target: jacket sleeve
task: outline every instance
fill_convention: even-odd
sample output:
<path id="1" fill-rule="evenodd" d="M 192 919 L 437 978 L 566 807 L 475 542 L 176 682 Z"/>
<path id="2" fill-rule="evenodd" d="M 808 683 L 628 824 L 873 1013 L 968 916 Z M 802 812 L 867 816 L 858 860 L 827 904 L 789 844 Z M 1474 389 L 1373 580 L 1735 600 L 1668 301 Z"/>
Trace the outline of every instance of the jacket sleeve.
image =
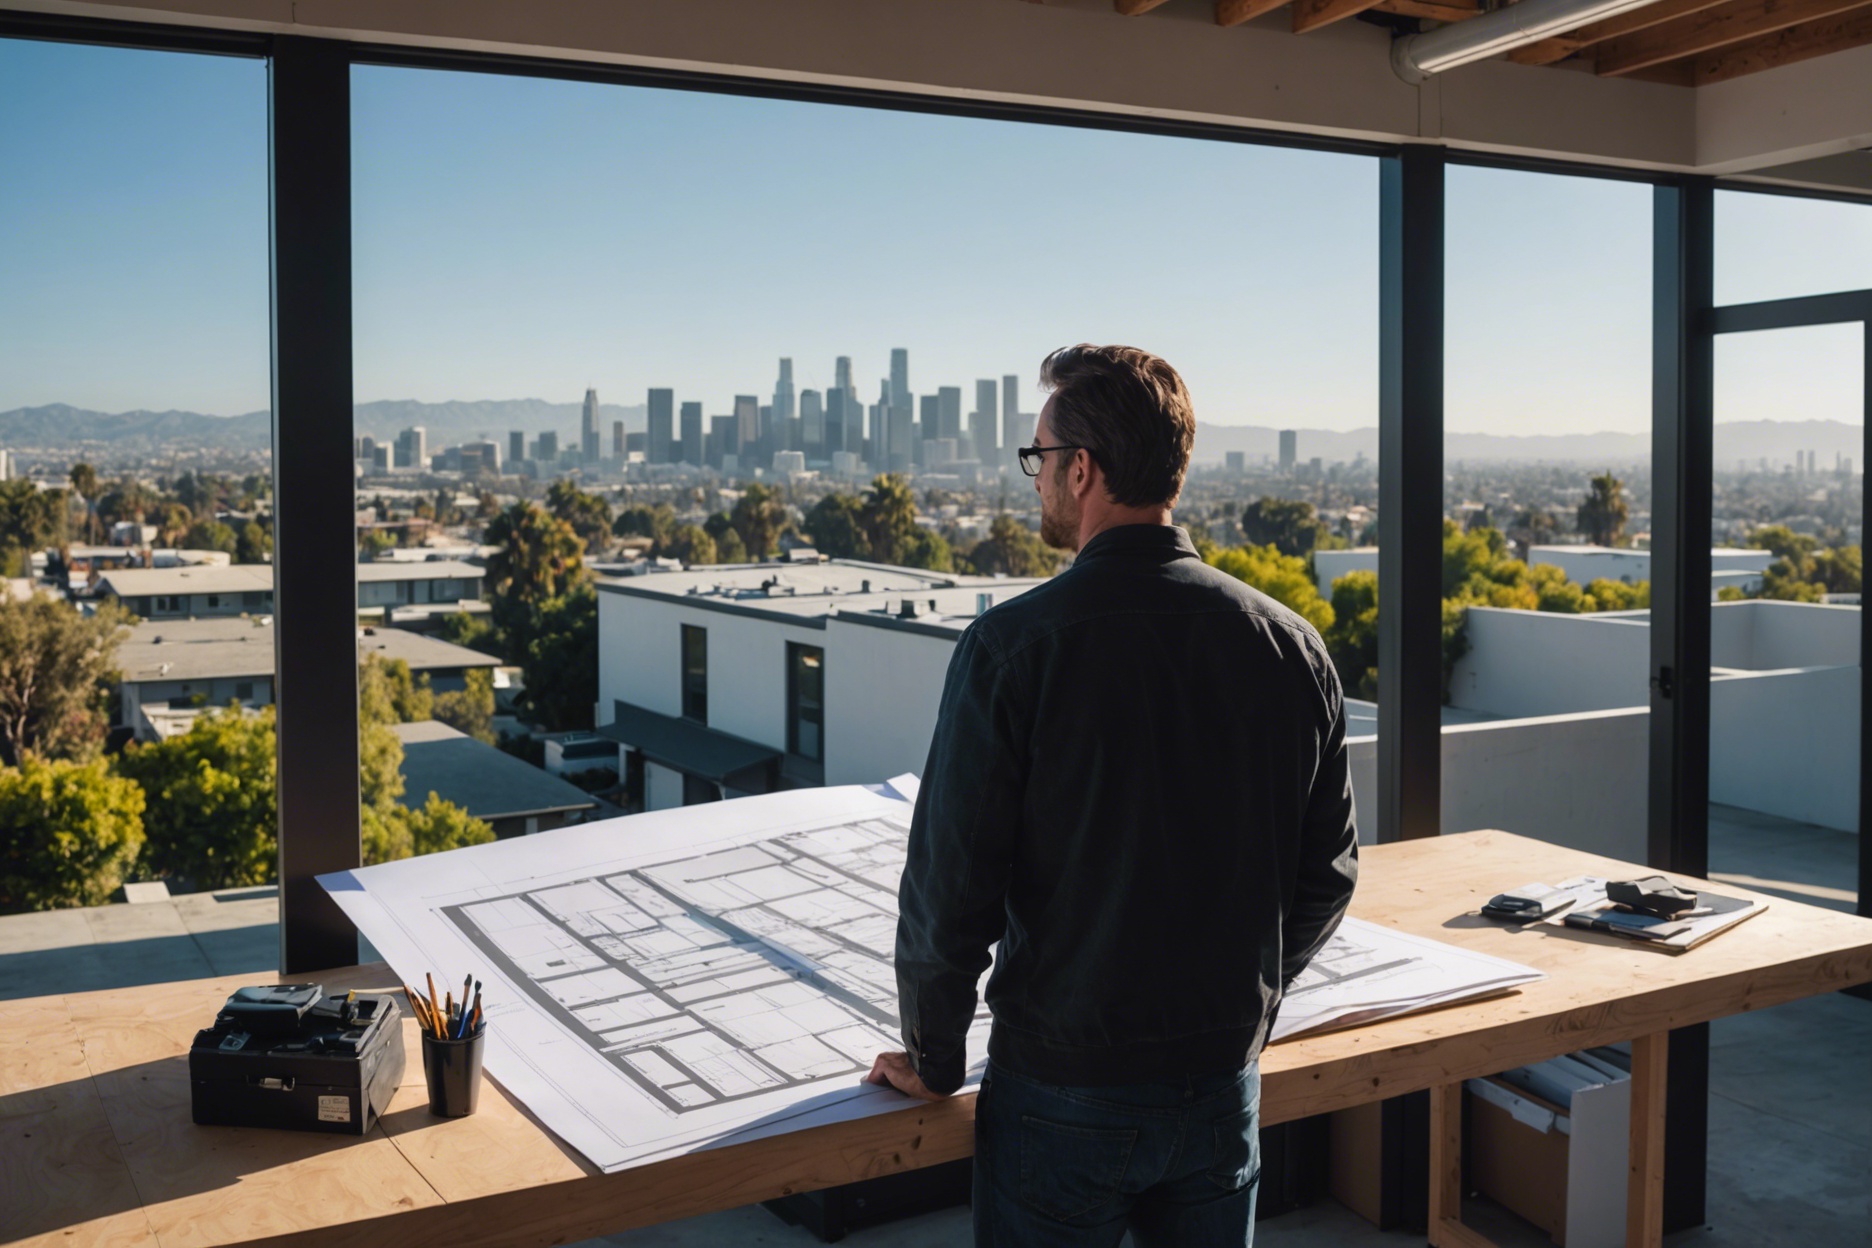
<path id="1" fill-rule="evenodd" d="M 1320 683 L 1327 702 L 1328 726 L 1303 820 L 1294 901 L 1284 921 L 1282 936 L 1282 986 L 1284 990 L 1334 934 L 1349 904 L 1359 872 L 1354 804 L 1346 742 L 1346 712 L 1338 674 L 1322 654 Z"/>
<path id="2" fill-rule="evenodd" d="M 1027 777 L 1027 745 L 1018 723 L 1025 718 L 1008 685 L 1011 677 L 979 621 L 964 633 L 950 662 L 934 735 L 913 818 L 899 900 L 900 911 L 895 958 L 904 1041 L 912 1063 L 929 1089 L 944 1095 L 961 1086 L 965 1072 L 965 1039 L 976 1010 L 978 980 L 990 961 L 990 949 L 1006 928 L 1005 906 Z"/>

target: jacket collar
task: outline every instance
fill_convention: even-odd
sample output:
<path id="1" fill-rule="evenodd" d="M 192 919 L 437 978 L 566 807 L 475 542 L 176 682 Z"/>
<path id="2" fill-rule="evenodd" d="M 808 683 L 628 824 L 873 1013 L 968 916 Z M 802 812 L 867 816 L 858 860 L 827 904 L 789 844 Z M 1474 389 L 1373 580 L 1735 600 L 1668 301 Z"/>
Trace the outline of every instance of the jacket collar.
<path id="1" fill-rule="evenodd" d="M 1197 558 L 1199 554 L 1184 529 L 1174 525 L 1136 524 L 1115 527 L 1097 534 L 1081 548 L 1074 560 L 1075 566 L 1109 555 L 1145 555 L 1164 561 L 1185 557 Z"/>

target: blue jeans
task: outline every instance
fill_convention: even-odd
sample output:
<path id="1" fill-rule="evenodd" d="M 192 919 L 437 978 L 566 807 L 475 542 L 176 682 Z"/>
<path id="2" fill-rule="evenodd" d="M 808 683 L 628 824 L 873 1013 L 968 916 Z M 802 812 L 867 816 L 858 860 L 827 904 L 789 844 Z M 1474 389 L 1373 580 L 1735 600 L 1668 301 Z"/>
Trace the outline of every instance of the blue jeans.
<path id="1" fill-rule="evenodd" d="M 1258 1142 L 1259 1063 L 1240 1071 L 1186 1079 L 1174 1085 L 1149 1084 L 1111 1087 L 1055 1087 L 997 1070 L 991 1062 L 977 1099 L 973 1213 L 976 1248 L 1117 1246 L 1128 1228 L 1139 1248 L 1251 1244 L 1260 1165 Z"/>

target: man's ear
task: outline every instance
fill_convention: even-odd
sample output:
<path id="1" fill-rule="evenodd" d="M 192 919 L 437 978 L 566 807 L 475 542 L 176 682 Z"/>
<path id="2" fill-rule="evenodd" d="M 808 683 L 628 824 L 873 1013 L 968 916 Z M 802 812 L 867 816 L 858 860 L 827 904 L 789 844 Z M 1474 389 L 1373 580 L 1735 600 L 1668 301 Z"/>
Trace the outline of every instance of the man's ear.
<path id="1" fill-rule="evenodd" d="M 1081 449 L 1075 451 L 1072 470 L 1073 477 L 1070 483 L 1074 497 L 1085 498 L 1099 484 L 1098 480 L 1097 463 L 1088 451 Z"/>

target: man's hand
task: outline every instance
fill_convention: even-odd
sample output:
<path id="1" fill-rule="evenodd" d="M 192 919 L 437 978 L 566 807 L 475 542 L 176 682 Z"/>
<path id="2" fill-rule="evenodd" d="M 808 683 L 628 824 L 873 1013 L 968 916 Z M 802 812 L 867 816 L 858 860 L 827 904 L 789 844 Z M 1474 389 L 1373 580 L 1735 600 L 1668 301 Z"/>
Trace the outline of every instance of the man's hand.
<path id="1" fill-rule="evenodd" d="M 946 1098 L 946 1094 L 937 1094 L 928 1089 L 910 1063 L 907 1053 L 899 1051 L 879 1054 L 864 1082 L 889 1086 L 906 1095 L 929 1101 L 938 1101 Z"/>

